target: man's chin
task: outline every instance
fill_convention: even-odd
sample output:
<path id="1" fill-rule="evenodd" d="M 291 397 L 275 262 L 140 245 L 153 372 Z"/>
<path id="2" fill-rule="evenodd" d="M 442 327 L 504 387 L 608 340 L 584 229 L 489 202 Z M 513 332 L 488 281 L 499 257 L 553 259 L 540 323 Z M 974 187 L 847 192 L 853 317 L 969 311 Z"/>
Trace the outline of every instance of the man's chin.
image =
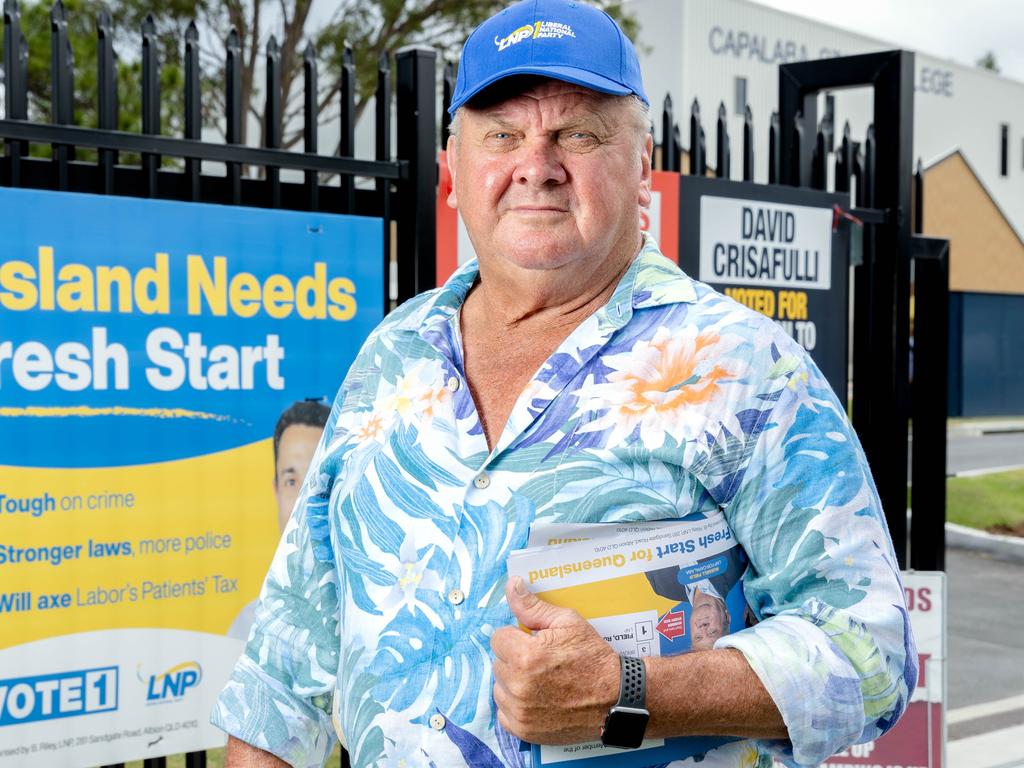
<path id="1" fill-rule="evenodd" d="M 539 231 L 526 234 L 512 238 L 503 246 L 499 245 L 496 251 L 498 258 L 511 263 L 520 269 L 535 270 L 554 270 L 584 259 L 585 255 L 581 251 L 581 244 L 569 241 L 565 238 L 556 236 L 550 232 Z"/>

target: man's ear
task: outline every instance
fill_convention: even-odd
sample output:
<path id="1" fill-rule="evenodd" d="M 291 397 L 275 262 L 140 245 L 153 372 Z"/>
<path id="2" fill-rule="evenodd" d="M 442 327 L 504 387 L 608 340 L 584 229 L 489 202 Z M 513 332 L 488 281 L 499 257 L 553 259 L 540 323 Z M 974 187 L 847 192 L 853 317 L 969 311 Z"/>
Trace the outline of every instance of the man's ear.
<path id="1" fill-rule="evenodd" d="M 643 208 L 647 208 L 651 205 L 652 199 L 652 168 L 653 136 L 648 132 L 644 141 L 641 157 L 641 181 L 638 198 L 639 205 Z"/>
<path id="2" fill-rule="evenodd" d="M 457 209 L 458 203 L 455 189 L 456 185 L 456 173 L 458 144 L 455 136 L 449 136 L 446 147 L 446 162 L 451 184 L 451 188 L 447 197 L 446 202 L 449 207 L 453 209 Z"/>

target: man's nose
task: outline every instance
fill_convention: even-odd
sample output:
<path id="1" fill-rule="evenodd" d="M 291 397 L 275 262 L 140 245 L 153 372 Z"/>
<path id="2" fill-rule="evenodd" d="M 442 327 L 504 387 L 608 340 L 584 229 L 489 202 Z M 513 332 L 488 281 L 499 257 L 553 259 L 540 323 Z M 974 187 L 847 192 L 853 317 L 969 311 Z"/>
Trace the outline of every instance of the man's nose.
<path id="1" fill-rule="evenodd" d="M 560 151 L 557 144 L 547 139 L 537 139 L 525 143 L 520 147 L 514 172 L 514 178 L 517 183 L 538 186 L 564 183 L 568 177 L 561 160 Z"/>

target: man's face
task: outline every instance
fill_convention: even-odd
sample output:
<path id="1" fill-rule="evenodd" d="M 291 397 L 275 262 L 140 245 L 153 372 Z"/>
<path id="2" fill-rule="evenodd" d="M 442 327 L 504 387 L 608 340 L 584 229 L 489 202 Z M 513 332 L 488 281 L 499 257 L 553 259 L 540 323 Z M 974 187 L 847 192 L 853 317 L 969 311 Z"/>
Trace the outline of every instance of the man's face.
<path id="1" fill-rule="evenodd" d="M 302 483 L 322 433 L 321 428 L 303 424 L 292 424 L 283 431 L 279 444 L 275 472 L 275 494 L 278 510 L 279 528 L 283 530 L 292 512 Z"/>
<path id="2" fill-rule="evenodd" d="M 454 187 L 447 203 L 459 210 L 481 261 L 502 259 L 521 269 L 554 269 L 568 265 L 595 265 L 611 254 L 639 247 L 639 206 L 650 205 L 651 137 L 640 137 L 636 121 L 625 99 L 606 96 L 582 87 L 546 79 L 509 98 L 484 107 L 463 107 L 458 137 L 449 140 L 447 155 Z"/>
<path id="3" fill-rule="evenodd" d="M 710 650 L 713 646 L 715 641 L 726 633 L 728 615 L 722 602 L 716 598 L 697 590 L 694 594 L 692 601 L 692 610 L 690 618 L 691 636 L 691 645 L 694 650 Z"/>

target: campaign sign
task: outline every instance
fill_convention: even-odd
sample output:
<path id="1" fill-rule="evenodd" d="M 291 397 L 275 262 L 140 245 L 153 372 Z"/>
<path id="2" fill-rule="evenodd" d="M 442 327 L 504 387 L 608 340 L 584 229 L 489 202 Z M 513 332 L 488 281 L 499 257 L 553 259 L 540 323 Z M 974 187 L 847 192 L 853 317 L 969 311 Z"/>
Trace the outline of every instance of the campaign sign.
<path id="1" fill-rule="evenodd" d="M 834 205 L 849 207 L 848 196 L 806 189 L 686 176 L 680 177 L 680 265 L 689 274 L 747 306 L 777 321 L 790 336 L 807 349 L 841 400 L 846 400 L 847 384 L 848 316 L 848 250 L 845 238 L 833 229 Z"/>
<path id="2" fill-rule="evenodd" d="M 280 534 L 272 439 L 278 416 L 296 400 L 333 397 L 365 337 L 383 316 L 383 224 L 381 219 L 0 188 L 0 634 L 0 765 L 94 766 L 223 745 L 224 735 L 207 724 L 211 708 L 244 644 L 256 597 Z"/>
<path id="3" fill-rule="evenodd" d="M 944 712 L 945 705 L 946 613 L 945 572 L 908 571 L 902 574 L 907 607 L 919 655 L 917 687 L 902 717 L 893 728 L 878 740 L 856 745 L 827 760 L 825 764 L 837 768 L 859 768 L 863 766 L 891 768 L 943 768 L 945 764 L 946 730 Z"/>

